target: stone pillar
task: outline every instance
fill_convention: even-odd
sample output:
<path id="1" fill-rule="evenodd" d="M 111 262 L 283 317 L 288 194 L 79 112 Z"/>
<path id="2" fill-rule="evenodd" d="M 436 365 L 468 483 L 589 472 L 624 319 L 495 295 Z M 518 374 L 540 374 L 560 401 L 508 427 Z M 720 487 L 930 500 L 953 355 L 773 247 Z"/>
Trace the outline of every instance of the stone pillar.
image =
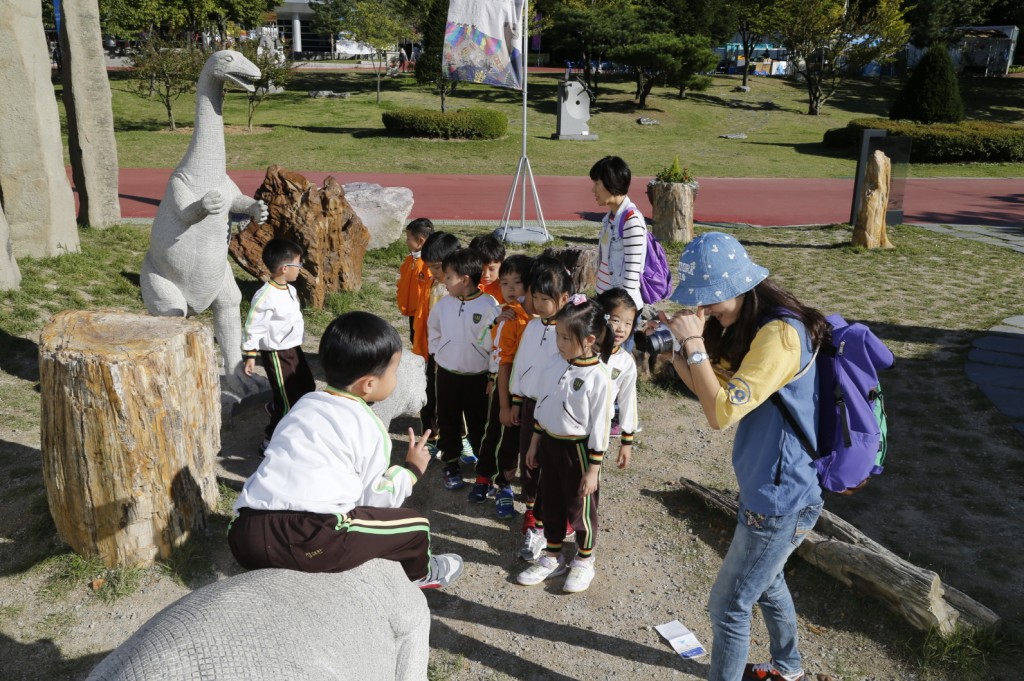
<path id="1" fill-rule="evenodd" d="M 292 21 L 292 51 L 294 55 L 302 52 L 301 22 L 299 16 L 293 16 Z"/>
<path id="2" fill-rule="evenodd" d="M 647 186 L 648 197 L 652 205 L 652 233 L 662 243 L 678 242 L 687 243 L 694 238 L 693 218 L 694 202 L 696 194 L 693 185 L 684 183 L 674 183 L 658 182 Z"/>
<path id="3" fill-rule="evenodd" d="M 894 248 L 887 236 L 886 216 L 891 182 L 891 161 L 881 150 L 877 150 L 869 157 L 864 182 L 863 195 L 856 221 L 853 227 L 852 245 L 870 249 L 877 248 Z"/>
<path id="4" fill-rule="evenodd" d="M 0 211 L 0 290 L 17 289 L 20 285 L 21 276 L 20 270 L 13 254 L 9 226 L 1 208 Z"/>
<path id="5" fill-rule="evenodd" d="M 68 142 L 73 176 L 79 199 L 78 222 L 96 228 L 103 228 L 119 222 L 121 217 L 118 195 L 118 164 L 111 103 L 111 95 L 103 49 L 97 0 L 78 0 L 62 4 L 60 43 L 63 59 L 63 99 L 67 115 L 69 137 Z"/>
<path id="6" fill-rule="evenodd" d="M 51 80 L 50 62 L 41 17 L 41 5 L 36 2 L 7 2 L 0 4 L 0 132 L 0 188 L 15 256 L 52 256 L 79 251 L 79 238 L 75 218 L 74 199 L 64 166 L 59 117 Z"/>

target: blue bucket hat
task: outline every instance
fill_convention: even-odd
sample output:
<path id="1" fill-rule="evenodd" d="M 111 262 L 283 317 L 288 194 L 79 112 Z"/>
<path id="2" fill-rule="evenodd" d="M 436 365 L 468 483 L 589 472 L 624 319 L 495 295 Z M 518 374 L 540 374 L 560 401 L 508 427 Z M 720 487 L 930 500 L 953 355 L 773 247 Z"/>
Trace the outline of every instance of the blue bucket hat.
<path id="1" fill-rule="evenodd" d="M 708 232 L 695 238 L 689 243 L 680 257 L 678 272 L 678 285 L 670 297 L 674 302 L 691 307 L 710 305 L 736 297 L 752 289 L 770 275 L 769 271 L 751 261 L 745 249 L 734 237 L 724 233 Z"/>

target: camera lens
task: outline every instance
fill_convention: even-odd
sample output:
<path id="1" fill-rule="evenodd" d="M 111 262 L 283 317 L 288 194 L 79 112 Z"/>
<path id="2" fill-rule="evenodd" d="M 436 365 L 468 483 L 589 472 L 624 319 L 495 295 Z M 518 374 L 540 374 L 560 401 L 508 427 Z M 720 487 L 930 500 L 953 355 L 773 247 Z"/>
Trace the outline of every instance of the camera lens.
<path id="1" fill-rule="evenodd" d="M 651 334 L 645 336 L 645 343 L 647 351 L 654 354 L 658 354 L 671 351 L 673 346 L 673 337 L 670 330 L 663 326 L 658 328 Z"/>

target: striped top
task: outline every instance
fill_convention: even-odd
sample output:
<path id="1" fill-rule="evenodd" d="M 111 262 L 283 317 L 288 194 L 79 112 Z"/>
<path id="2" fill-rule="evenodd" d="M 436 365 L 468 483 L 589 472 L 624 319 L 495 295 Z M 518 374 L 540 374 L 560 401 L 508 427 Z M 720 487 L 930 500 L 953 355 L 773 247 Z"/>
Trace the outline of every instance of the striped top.
<path id="1" fill-rule="evenodd" d="M 599 294 L 616 287 L 624 288 L 634 301 L 638 310 L 642 310 L 644 306 L 640 291 L 640 281 L 646 262 L 646 225 L 642 214 L 627 196 L 623 200 L 614 215 L 609 211 L 604 217 L 599 238 L 599 261 L 596 284 L 596 289 Z"/>

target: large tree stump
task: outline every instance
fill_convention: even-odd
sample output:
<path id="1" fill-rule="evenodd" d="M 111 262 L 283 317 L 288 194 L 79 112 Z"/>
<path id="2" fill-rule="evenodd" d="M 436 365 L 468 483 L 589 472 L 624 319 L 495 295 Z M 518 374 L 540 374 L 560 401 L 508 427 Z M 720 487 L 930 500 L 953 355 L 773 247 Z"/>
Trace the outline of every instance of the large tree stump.
<path id="1" fill-rule="evenodd" d="M 267 204 L 269 216 L 265 224 L 253 222 L 229 240 L 229 253 L 241 267 L 254 276 L 265 280 L 269 276 L 261 260 L 262 249 L 270 239 L 277 237 L 287 238 L 299 244 L 305 251 L 304 268 L 295 284 L 300 299 L 308 306 L 321 309 L 328 293 L 339 291 L 359 291 L 362 281 L 362 264 L 370 239 L 370 233 L 347 200 L 343 189 L 332 176 L 325 179 L 322 187 L 318 187 L 300 174 L 272 164 L 268 169 L 264 182 L 254 195 Z"/>
<path id="2" fill-rule="evenodd" d="M 886 216 L 889 199 L 891 179 L 891 160 L 880 150 L 876 150 L 869 159 L 866 171 L 863 195 L 853 231 L 852 244 L 870 249 L 879 248 L 893 248 L 893 244 L 887 238 Z"/>
<path id="3" fill-rule="evenodd" d="M 598 262 L 598 253 L 596 247 L 573 248 L 560 248 L 550 247 L 543 250 L 542 255 L 553 257 L 560 261 L 571 274 L 575 290 L 579 292 L 593 290 L 596 285 Z"/>
<path id="4" fill-rule="evenodd" d="M 170 556 L 172 549 L 187 540 L 191 532 L 205 527 L 205 513 L 214 508 L 219 496 L 215 475 L 215 458 L 220 446 L 220 388 L 211 331 L 201 322 L 179 318 L 159 317 L 109 310 L 105 311 L 66 311 L 55 315 L 42 331 L 40 342 L 40 374 L 42 409 L 42 461 L 49 505 L 60 537 L 75 551 L 87 557 L 99 556 L 107 566 L 138 564 Z"/>
<path id="5" fill-rule="evenodd" d="M 900 558 L 863 534 L 853 526 L 827 511 L 823 511 L 814 530 L 810 532 L 797 550 L 797 555 L 843 583 L 877 599 L 916 628 L 925 631 L 935 630 L 943 637 L 953 634 L 960 625 L 981 630 L 999 627 L 1001 620 L 994 612 L 960 592 L 942 584 L 937 574 Z M 680 481 L 683 490 L 704 500 L 709 505 L 734 518 L 739 508 L 735 491 L 710 489 L 683 477 Z"/>
<path id="6" fill-rule="evenodd" d="M 657 182 L 648 185 L 647 193 L 652 206 L 652 219 L 651 230 L 655 237 L 662 243 L 678 242 L 687 243 L 694 238 L 693 216 L 695 193 L 693 185 L 685 183 L 675 183 Z"/>

